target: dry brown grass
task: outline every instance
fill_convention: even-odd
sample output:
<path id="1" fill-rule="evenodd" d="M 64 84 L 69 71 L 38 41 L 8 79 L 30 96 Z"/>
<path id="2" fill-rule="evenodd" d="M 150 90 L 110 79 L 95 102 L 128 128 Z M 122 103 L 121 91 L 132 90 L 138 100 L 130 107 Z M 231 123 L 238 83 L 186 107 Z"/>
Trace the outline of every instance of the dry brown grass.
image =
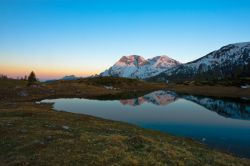
<path id="1" fill-rule="evenodd" d="M 160 84 L 148 83 L 136 80 L 115 78 L 103 78 L 99 80 L 93 79 L 85 79 L 73 81 L 59 81 L 52 83 L 41 83 L 34 86 L 27 87 L 25 81 L 12 80 L 0 81 L 0 165 L 99 165 L 171 165 L 230 165 L 234 166 L 249 165 L 250 161 L 247 159 L 241 159 L 228 154 L 209 149 L 202 145 L 192 140 L 173 136 L 154 131 L 139 128 L 135 126 L 117 122 L 100 119 L 89 116 L 62 112 L 57 112 L 51 109 L 51 105 L 47 104 L 38 105 L 28 101 L 54 97 L 65 97 L 116 98 L 127 97 L 154 90 L 167 88 L 165 84 Z M 234 87 L 218 87 L 204 86 L 200 87 L 192 86 L 176 85 L 168 88 L 176 91 L 195 94 L 217 95 L 222 94 L 227 97 L 231 95 L 236 96 L 250 94 Z M 111 86 L 116 88 L 109 90 L 103 86 Z"/>
<path id="2" fill-rule="evenodd" d="M 0 80 L 0 100 L 10 101 L 30 101 L 39 100 L 47 98 L 70 97 L 95 98 L 99 99 L 106 98 L 126 98 L 135 97 L 138 95 L 142 95 L 151 91 L 162 89 L 167 86 L 164 84 L 149 83 L 142 81 L 132 79 L 118 78 L 106 77 L 108 78 L 89 78 L 71 81 L 57 81 L 50 83 L 39 83 L 32 86 L 27 86 L 27 81 L 9 79 L 5 80 Z M 104 86 L 112 86 L 114 89 L 108 89 Z"/>
<path id="3" fill-rule="evenodd" d="M 249 165 L 249 159 L 241 159 L 230 155 L 206 148 L 206 147 L 192 140 L 173 136 L 150 130 L 142 129 L 135 126 L 123 123 L 100 119 L 89 116 L 62 112 L 57 112 L 52 110 L 50 105 L 39 105 L 29 102 L 21 102 L 17 103 L 9 102 L 2 102 L 0 105 L 0 164 L 13 165 L 99 165 L 163 165 L 230 165 L 234 166 Z"/>

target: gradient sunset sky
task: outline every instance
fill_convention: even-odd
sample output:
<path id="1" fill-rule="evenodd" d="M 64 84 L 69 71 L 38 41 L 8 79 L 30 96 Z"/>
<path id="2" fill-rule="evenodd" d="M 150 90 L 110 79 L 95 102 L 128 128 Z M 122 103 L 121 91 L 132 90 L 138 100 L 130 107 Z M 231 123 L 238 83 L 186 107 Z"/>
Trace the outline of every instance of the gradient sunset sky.
<path id="1" fill-rule="evenodd" d="M 47 79 L 58 78 L 67 75 L 74 74 L 78 76 L 85 76 L 99 73 L 115 63 L 121 56 L 134 54 L 149 58 L 160 55 L 166 55 L 181 62 L 186 62 L 194 60 L 214 50 L 218 49 L 222 46 L 232 43 L 250 41 L 250 0 L 244 0 L 161 0 L 57 0 L 0 0 L 0 74 L 6 74 L 12 77 L 27 75 L 33 69 L 41 80 Z"/>

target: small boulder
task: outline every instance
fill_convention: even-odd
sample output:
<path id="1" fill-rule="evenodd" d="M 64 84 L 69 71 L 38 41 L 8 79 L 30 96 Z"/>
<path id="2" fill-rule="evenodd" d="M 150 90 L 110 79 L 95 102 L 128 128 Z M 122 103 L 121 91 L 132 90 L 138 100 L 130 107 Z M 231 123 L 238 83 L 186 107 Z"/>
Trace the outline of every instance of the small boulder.
<path id="1" fill-rule="evenodd" d="M 65 130 L 69 130 L 69 126 L 64 125 L 64 126 L 61 127 Z"/>

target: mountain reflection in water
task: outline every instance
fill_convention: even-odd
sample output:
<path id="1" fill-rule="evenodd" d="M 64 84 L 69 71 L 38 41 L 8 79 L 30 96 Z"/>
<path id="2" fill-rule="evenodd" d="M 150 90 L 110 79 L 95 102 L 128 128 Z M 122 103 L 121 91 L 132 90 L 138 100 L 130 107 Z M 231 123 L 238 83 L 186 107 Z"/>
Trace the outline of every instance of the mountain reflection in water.
<path id="1" fill-rule="evenodd" d="M 129 99 L 121 100 L 120 101 L 123 105 L 127 105 L 136 106 L 140 105 L 144 103 L 151 103 L 157 105 L 165 105 L 169 104 L 173 102 L 177 99 L 176 94 L 172 93 L 174 92 L 164 91 L 157 91 L 150 93 L 144 96 L 133 99 Z"/>
<path id="2" fill-rule="evenodd" d="M 124 105 L 137 106 L 147 103 L 151 103 L 155 105 L 167 105 L 174 102 L 180 98 L 182 98 L 193 102 L 202 106 L 211 111 L 213 111 L 217 113 L 222 116 L 230 118 L 239 119 L 250 119 L 250 103 L 245 101 L 246 100 L 237 100 L 237 102 L 232 100 L 219 99 L 213 98 L 196 96 L 188 95 L 179 95 L 173 92 L 160 90 L 161 91 L 156 91 L 143 96 L 138 98 L 130 99 L 120 100 L 120 103 Z"/>
<path id="3" fill-rule="evenodd" d="M 250 158 L 250 103 L 246 100 L 230 100 L 226 99 L 177 94 L 173 92 L 160 90 L 162 91 L 156 91 L 135 99 L 117 100 L 95 100 L 74 98 L 72 99 L 51 99 L 41 101 L 43 102 L 54 102 L 53 106 L 55 110 L 61 111 L 59 110 L 76 113 L 85 114 L 97 117 L 134 124 L 146 128 L 195 139 L 213 148 L 219 149 L 245 157 Z"/>

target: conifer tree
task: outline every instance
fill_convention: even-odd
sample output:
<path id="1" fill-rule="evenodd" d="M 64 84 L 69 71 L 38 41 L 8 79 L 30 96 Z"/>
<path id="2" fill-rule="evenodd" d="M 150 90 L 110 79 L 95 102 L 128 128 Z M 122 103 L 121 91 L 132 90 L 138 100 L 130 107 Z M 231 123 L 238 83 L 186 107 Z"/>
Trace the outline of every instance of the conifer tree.
<path id="1" fill-rule="evenodd" d="M 35 73 L 32 71 L 28 77 L 28 85 L 35 84 L 33 83 L 37 82 L 37 79 Z"/>

